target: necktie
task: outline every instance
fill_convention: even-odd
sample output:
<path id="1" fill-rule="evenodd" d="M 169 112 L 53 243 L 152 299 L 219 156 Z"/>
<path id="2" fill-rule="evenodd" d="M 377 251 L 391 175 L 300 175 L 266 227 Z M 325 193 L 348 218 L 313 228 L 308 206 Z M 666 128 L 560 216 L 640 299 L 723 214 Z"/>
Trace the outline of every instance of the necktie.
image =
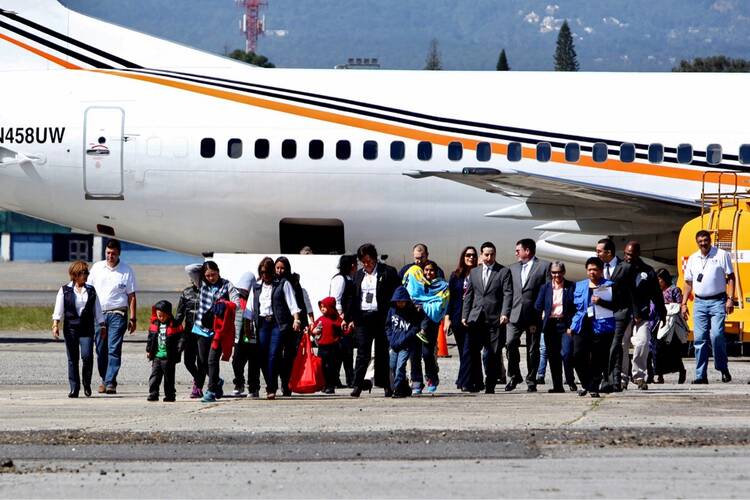
<path id="1" fill-rule="evenodd" d="M 528 276 L 528 274 L 529 262 L 526 263 L 522 265 L 521 279 L 522 287 L 526 287 L 525 286 Z"/>
<path id="2" fill-rule="evenodd" d="M 486 287 L 490 272 L 490 267 L 488 266 L 484 266 L 483 275 L 483 286 L 485 286 Z"/>
<path id="3" fill-rule="evenodd" d="M 605 267 L 605 277 L 606 279 L 610 279 L 611 275 L 611 267 L 610 269 L 611 263 L 607 263 Z"/>

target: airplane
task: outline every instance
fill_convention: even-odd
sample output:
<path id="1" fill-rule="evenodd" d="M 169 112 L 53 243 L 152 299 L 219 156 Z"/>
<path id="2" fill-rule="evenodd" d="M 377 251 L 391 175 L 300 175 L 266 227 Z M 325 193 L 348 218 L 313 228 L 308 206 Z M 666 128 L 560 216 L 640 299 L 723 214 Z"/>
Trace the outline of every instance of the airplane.
<path id="1" fill-rule="evenodd" d="M 463 245 L 495 241 L 500 262 L 510 263 L 517 238 L 538 237 L 538 256 L 575 263 L 586 261 L 599 238 L 611 236 L 621 243 L 633 237 L 642 243 L 644 256 L 657 264 L 675 265 L 676 236 L 683 223 L 699 213 L 703 189 L 746 190 L 750 185 L 750 139 L 740 124 L 750 105 L 742 96 L 750 77 L 742 74 L 702 74 L 262 69 L 98 20 L 65 8 L 55 0 L 0 0 L 0 207 L 89 232 L 196 255 L 210 252 L 293 253 L 306 244 L 319 254 L 350 252 L 369 240 L 393 263 L 410 260 L 411 244 L 426 241 L 440 264 L 452 265 Z"/>

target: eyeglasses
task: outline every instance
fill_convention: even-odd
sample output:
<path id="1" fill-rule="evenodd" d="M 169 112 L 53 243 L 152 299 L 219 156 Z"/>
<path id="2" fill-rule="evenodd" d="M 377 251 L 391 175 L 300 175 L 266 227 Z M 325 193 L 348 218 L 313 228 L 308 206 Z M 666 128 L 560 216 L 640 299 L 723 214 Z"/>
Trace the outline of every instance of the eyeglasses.
<path id="1" fill-rule="evenodd" d="M 81 271 L 77 274 L 80 275 L 90 275 L 90 271 L 86 270 L 82 271 Z"/>

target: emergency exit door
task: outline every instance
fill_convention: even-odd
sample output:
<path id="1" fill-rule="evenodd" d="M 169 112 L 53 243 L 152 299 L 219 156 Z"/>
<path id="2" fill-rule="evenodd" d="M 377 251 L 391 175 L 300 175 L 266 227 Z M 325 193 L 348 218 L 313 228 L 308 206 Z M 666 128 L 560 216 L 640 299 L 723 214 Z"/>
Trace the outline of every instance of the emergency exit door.
<path id="1" fill-rule="evenodd" d="M 84 126 L 84 181 L 85 199 L 90 200 L 124 200 L 123 181 L 123 146 L 124 110 L 116 107 L 90 107 L 85 111 Z"/>

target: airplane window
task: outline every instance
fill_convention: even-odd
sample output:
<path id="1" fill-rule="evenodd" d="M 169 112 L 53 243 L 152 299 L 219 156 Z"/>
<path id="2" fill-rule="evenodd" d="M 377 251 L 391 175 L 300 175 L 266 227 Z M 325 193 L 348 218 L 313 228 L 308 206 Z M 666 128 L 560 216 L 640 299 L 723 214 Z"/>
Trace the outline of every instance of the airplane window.
<path id="1" fill-rule="evenodd" d="M 477 144 L 476 157 L 478 161 L 482 162 L 489 161 L 491 157 L 491 145 L 486 142 L 481 142 Z"/>
<path id="2" fill-rule="evenodd" d="M 536 151 L 536 157 L 537 161 L 542 162 L 546 162 L 550 161 L 551 157 L 551 145 L 546 142 L 542 142 L 537 144 Z"/>
<path id="3" fill-rule="evenodd" d="M 688 164 L 692 162 L 693 156 L 693 148 L 691 144 L 679 144 L 677 148 L 677 159 L 679 163 L 684 164 Z"/>
<path id="4" fill-rule="evenodd" d="M 623 143 L 620 148 L 620 161 L 627 163 L 635 162 L 635 146 L 630 143 Z"/>
<path id="5" fill-rule="evenodd" d="M 243 149 L 243 145 L 241 140 L 236 138 L 228 140 L 228 146 L 227 153 L 229 157 L 234 159 L 239 158 L 242 156 Z"/>
<path id="6" fill-rule="evenodd" d="M 707 148 L 707 162 L 711 165 L 716 165 L 721 163 L 722 157 L 722 150 L 721 145 L 717 144 L 710 144 Z"/>
<path id="7" fill-rule="evenodd" d="M 664 145 L 656 143 L 654 144 L 650 144 L 648 150 L 648 158 L 649 162 L 657 164 L 662 162 L 664 158 Z"/>
<path id="8" fill-rule="evenodd" d="M 405 145 L 403 141 L 392 141 L 390 147 L 390 156 L 392 160 L 400 161 L 404 159 L 405 155 Z"/>
<path id="9" fill-rule="evenodd" d="M 740 146 L 739 153 L 739 161 L 743 164 L 750 164 L 750 144 L 744 144 Z"/>
<path id="10" fill-rule="evenodd" d="M 297 148 L 296 141 L 292 139 L 287 139 L 282 142 L 281 154 L 284 159 L 292 159 L 296 157 L 297 152 Z"/>
<path id="11" fill-rule="evenodd" d="M 378 142 L 370 140 L 363 143 L 363 155 L 364 159 L 369 160 L 373 160 L 377 159 L 378 155 Z"/>
<path id="12" fill-rule="evenodd" d="M 202 158 L 210 158 L 214 157 L 215 153 L 215 140 L 211 138 L 205 138 L 201 140 L 200 151 Z"/>
<path id="13" fill-rule="evenodd" d="M 507 157 L 509 161 L 514 162 L 519 162 L 522 158 L 522 145 L 517 142 L 512 142 L 508 144 L 507 153 Z"/>
<path id="14" fill-rule="evenodd" d="M 418 159 L 422 161 L 427 161 L 431 159 L 432 155 L 432 143 L 425 141 L 423 141 L 418 144 L 417 153 Z"/>
<path id="15" fill-rule="evenodd" d="M 608 146 L 604 143 L 594 143 L 592 151 L 592 156 L 594 161 L 598 163 L 602 163 L 606 161 L 608 156 Z"/>
<path id="16" fill-rule="evenodd" d="M 448 154 L 449 160 L 453 161 L 457 161 L 461 160 L 463 153 L 463 146 L 461 142 L 454 141 L 454 142 L 449 143 L 448 148 Z"/>
<path id="17" fill-rule="evenodd" d="M 268 139 L 257 139 L 255 142 L 255 157 L 259 159 L 266 159 L 269 155 L 270 149 L 270 145 Z"/>
<path id="18" fill-rule="evenodd" d="M 309 157 L 314 160 L 318 160 L 322 158 L 324 154 L 324 144 L 322 140 L 311 140 L 309 143 Z"/>
<path id="19" fill-rule="evenodd" d="M 568 143 L 565 147 L 565 159 L 567 162 L 574 163 L 578 162 L 580 158 L 580 145 L 577 143 Z"/>
<path id="20" fill-rule="evenodd" d="M 351 145 L 349 141 L 345 140 L 339 140 L 336 145 L 336 155 L 337 159 L 342 160 L 346 160 L 350 158 L 351 154 Z"/>

